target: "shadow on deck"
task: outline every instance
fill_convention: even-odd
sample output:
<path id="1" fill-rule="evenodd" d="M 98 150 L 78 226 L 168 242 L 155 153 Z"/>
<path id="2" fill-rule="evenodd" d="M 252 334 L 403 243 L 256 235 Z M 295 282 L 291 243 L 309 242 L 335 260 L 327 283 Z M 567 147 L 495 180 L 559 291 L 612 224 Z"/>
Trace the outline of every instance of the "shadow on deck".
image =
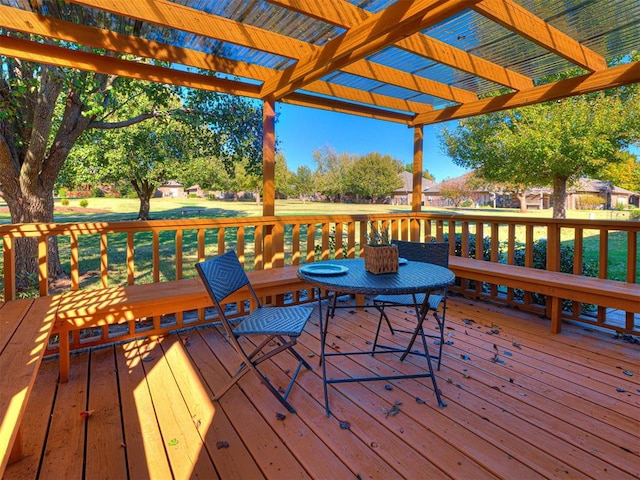
<path id="1" fill-rule="evenodd" d="M 450 301 L 442 370 L 436 375 L 447 407 L 439 410 L 429 379 L 342 384 L 329 387 L 333 417 L 325 417 L 320 372 L 317 362 L 319 347 L 317 317 L 313 317 L 300 341 L 298 350 L 313 362 L 314 372 L 303 371 L 289 399 L 299 412 L 279 419 L 278 413 L 287 413 L 251 373 L 218 402 L 211 402 L 212 391 L 224 383 L 238 363 L 234 352 L 215 327 L 194 329 L 155 340 L 147 340 L 85 351 L 73 356 L 70 382 L 58 385 L 58 359 L 44 360 L 26 415 L 24 429 L 25 459 L 9 467 L 4 478 L 217 478 L 230 479 L 265 478 L 456 478 L 460 479 L 503 478 L 509 479 L 556 478 L 632 479 L 640 476 L 640 345 L 577 326 L 565 325 L 561 335 L 550 335 L 548 321 L 520 312 L 453 297 Z M 338 350 L 369 349 L 377 319 L 374 309 L 340 309 L 330 327 L 328 343 Z M 330 359 L 329 368 L 351 376 L 418 368 L 424 360 L 416 357 L 401 364 L 395 354 Z M 276 385 L 284 385 L 295 362 L 284 355 L 264 367 Z M 401 309 L 394 311 L 395 322 L 409 322 L 410 315 Z M 385 343 L 402 341 L 386 333 Z"/>

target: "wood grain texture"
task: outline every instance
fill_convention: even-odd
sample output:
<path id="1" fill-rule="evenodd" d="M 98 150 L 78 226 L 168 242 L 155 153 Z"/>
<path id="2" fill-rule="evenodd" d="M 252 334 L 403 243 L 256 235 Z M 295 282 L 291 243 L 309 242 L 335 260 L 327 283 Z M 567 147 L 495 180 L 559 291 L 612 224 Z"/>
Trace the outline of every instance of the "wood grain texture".
<path id="1" fill-rule="evenodd" d="M 70 381 L 55 394 L 55 360 L 45 360 L 36 384 L 29 408 L 53 409 L 54 417 L 42 416 L 45 426 L 25 421 L 24 432 L 28 452 L 37 455 L 44 450 L 42 478 L 79 478 L 77 465 L 83 463 L 84 437 L 68 427 L 75 422 L 79 404 L 102 382 L 92 373 L 117 368 L 118 396 L 122 409 L 130 478 L 167 478 L 169 467 L 176 478 L 193 476 L 212 463 L 219 478 L 324 478 L 324 472 L 334 472 L 333 478 L 423 478 L 427 473 L 434 478 L 570 478 L 630 480 L 639 475 L 640 446 L 638 442 L 640 403 L 636 392 L 640 387 L 640 377 L 636 374 L 638 355 L 637 345 L 613 338 L 610 334 L 567 324 L 559 336 L 549 333 L 549 321 L 527 313 L 455 297 L 449 297 L 442 369 L 435 374 L 447 406 L 439 409 L 430 384 L 423 379 L 331 385 L 329 394 L 335 417 L 325 417 L 320 372 L 317 364 L 319 345 L 317 317 L 311 318 L 297 348 L 315 369 L 300 374 L 289 399 L 299 412 L 278 421 L 275 414 L 282 408 L 255 375 L 247 375 L 219 401 L 210 402 L 214 391 L 226 382 L 237 365 L 237 356 L 215 327 L 192 329 L 154 341 L 137 341 L 91 352 L 91 376 L 78 374 L 88 370 L 89 353 L 75 356 Z M 334 351 L 369 348 L 378 317 L 374 308 L 356 309 L 346 299 L 329 326 L 329 341 Z M 410 356 L 403 363 L 394 354 L 330 359 L 328 367 L 336 373 L 351 375 L 425 368 L 423 358 Z M 292 363 L 285 354 L 262 364 L 269 377 L 278 385 L 287 383 Z M 33 471 L 19 462 L 8 467 L 5 478 L 35 478 Z M 400 327 L 412 324 L 412 315 L 403 309 L 390 309 L 391 321 Z M 384 343 L 401 345 L 407 338 L 383 328 Z M 91 456 L 109 451 L 88 445 Z M 171 446 L 184 452 L 169 451 L 167 440 L 180 440 Z M 114 409 L 118 399 L 110 394 L 108 402 Z M 396 415 L 387 415 L 392 405 L 400 408 Z M 88 442 L 105 440 L 88 434 Z M 38 465 L 29 453 L 25 460 Z M 228 447 L 219 447 L 219 441 L 227 441 Z"/>

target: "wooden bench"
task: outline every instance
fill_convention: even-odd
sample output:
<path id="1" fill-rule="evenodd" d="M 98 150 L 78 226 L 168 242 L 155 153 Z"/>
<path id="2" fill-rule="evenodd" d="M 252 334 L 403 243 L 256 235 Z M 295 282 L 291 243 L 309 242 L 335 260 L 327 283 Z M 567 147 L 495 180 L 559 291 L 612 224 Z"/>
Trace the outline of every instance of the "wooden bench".
<path id="1" fill-rule="evenodd" d="M 95 290 L 83 290 L 61 293 L 53 333 L 60 333 L 60 379 L 62 383 L 68 381 L 70 356 L 69 334 L 71 330 L 121 323 L 142 318 L 157 316 L 167 313 L 194 310 L 213 306 L 212 302 L 199 278 L 192 278 L 158 283 L 124 286 Z M 247 275 L 259 298 L 281 296 L 286 293 L 311 288 L 297 277 L 298 266 L 249 271 Z M 226 303 L 233 303 L 249 299 L 249 292 L 246 288 L 229 297 Z"/>
<path id="2" fill-rule="evenodd" d="M 457 276 L 462 278 L 515 288 L 546 295 L 550 299 L 551 331 L 558 334 L 561 329 L 562 300 L 565 299 L 615 308 L 630 312 L 640 313 L 640 285 L 611 280 L 580 276 L 567 273 L 556 272 L 459 257 L 450 255 L 449 268 L 453 270 Z"/>
<path id="3" fill-rule="evenodd" d="M 2 478 L 7 465 L 22 459 L 22 442 L 21 427 L 24 413 L 54 324 L 57 298 L 52 297 L 43 297 L 35 299 L 25 299 L 10 301 L 0 304 L 0 478 Z"/>

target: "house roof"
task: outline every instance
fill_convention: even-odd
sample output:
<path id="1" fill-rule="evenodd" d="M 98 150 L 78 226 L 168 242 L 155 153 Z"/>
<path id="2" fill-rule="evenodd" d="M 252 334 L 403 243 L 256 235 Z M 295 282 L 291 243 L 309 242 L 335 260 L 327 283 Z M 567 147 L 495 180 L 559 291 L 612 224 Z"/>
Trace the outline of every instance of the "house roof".
<path id="1" fill-rule="evenodd" d="M 396 194 L 407 193 L 407 192 L 411 193 L 413 189 L 413 174 L 406 171 L 404 171 L 399 174 L 403 182 L 403 185 L 397 189 L 394 193 Z M 433 182 L 426 179 L 422 178 L 422 183 L 421 192 L 428 188 Z"/>
<path id="2" fill-rule="evenodd" d="M 584 178 L 579 180 L 577 184 L 569 187 L 570 191 L 590 193 L 602 193 L 610 189 L 612 194 L 629 195 L 637 195 L 637 192 L 630 191 L 613 185 L 609 182 L 605 182 L 600 180 L 588 179 Z"/>
<path id="3" fill-rule="evenodd" d="M 604 192 L 610 187 L 613 194 L 626 195 L 636 195 L 639 193 L 630 191 L 601 180 L 582 178 L 578 182 L 567 187 L 567 192 L 580 193 L 590 193 L 599 194 Z M 460 186 L 464 185 L 473 175 L 473 171 L 458 177 L 452 178 L 439 183 L 430 185 L 425 193 L 437 195 L 444 184 Z M 534 187 L 527 190 L 528 193 L 535 193 L 552 194 L 552 189 L 547 187 Z M 485 193 L 494 190 L 485 186 L 479 185 L 472 191 L 476 193 Z"/>
<path id="4" fill-rule="evenodd" d="M 396 0 L 170 0 L 0 0 L 0 55 L 92 71 L 326 109 L 416 125 L 428 124 L 582 94 L 640 81 L 640 62 L 631 62 L 629 54 L 640 47 L 640 3 L 636 0 Z M 11 35 L 7 30 L 30 33 L 31 37 Z"/>

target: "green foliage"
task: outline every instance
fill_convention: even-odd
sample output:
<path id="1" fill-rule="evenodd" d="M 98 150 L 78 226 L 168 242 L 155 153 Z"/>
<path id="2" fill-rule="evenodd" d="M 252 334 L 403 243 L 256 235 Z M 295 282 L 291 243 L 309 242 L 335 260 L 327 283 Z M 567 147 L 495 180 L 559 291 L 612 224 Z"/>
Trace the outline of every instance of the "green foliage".
<path id="1" fill-rule="evenodd" d="M 275 189 L 277 197 L 288 198 L 296 194 L 296 187 L 295 174 L 288 170 L 285 156 L 281 152 L 277 152 L 275 160 Z"/>
<path id="2" fill-rule="evenodd" d="M 630 211 L 629 216 L 630 220 L 636 221 L 640 221 L 640 209 L 636 208 L 634 208 L 634 209 Z"/>
<path id="3" fill-rule="evenodd" d="M 547 254 L 547 240 L 543 238 L 538 240 L 533 243 L 533 268 L 546 270 Z M 573 273 L 574 263 L 574 248 L 572 244 L 566 243 L 562 243 L 560 247 L 560 272 Z M 524 244 L 518 244 L 514 253 L 514 265 L 525 266 L 525 251 Z M 598 270 L 596 265 L 583 262 L 581 275 L 596 277 Z M 532 293 L 532 297 L 534 302 L 541 305 L 545 305 L 545 296 L 537 293 Z M 573 302 L 566 299 L 563 303 L 563 309 L 571 310 Z M 521 300 L 524 296 L 524 292 L 520 290 L 514 290 L 515 298 Z M 593 307 L 587 304 L 583 304 L 584 310 L 592 310 Z"/>
<path id="4" fill-rule="evenodd" d="M 348 187 L 346 183 L 346 173 L 356 159 L 346 153 L 338 154 L 330 146 L 325 146 L 313 152 L 313 158 L 316 165 L 316 173 L 318 180 L 318 191 L 329 197 L 334 197 L 339 200 L 348 192 Z"/>
<path id="5" fill-rule="evenodd" d="M 483 243 L 481 252 L 478 253 L 476 245 L 476 234 L 469 234 L 468 241 L 469 257 L 471 258 L 488 261 L 491 259 L 491 240 L 488 236 L 483 238 Z M 455 256 L 462 256 L 462 233 L 455 233 Z M 501 253 L 506 246 L 506 243 L 501 243 L 498 248 Z M 449 240 L 449 234 L 445 233 L 443 236 L 443 241 L 448 242 Z"/>
<path id="6" fill-rule="evenodd" d="M 313 173 L 309 167 L 305 166 L 299 166 L 293 178 L 293 183 L 295 194 L 296 195 L 301 198 L 312 196 L 318 191 L 316 187 L 317 181 L 317 175 Z"/>
<path id="7" fill-rule="evenodd" d="M 16 273 L 16 296 L 18 299 L 27 298 L 36 298 L 40 296 L 39 289 L 39 283 L 38 274 L 34 272 L 33 273 L 23 272 L 25 271 Z"/>
<path id="8" fill-rule="evenodd" d="M 88 207 L 89 203 L 87 199 L 81 199 L 79 202 L 80 207 L 84 208 Z"/>
<path id="9" fill-rule="evenodd" d="M 61 205 L 64 206 L 68 206 L 70 202 L 69 203 L 69 199 L 65 198 L 64 197 L 61 201 Z"/>
<path id="10" fill-rule="evenodd" d="M 348 192 L 361 197 L 376 199 L 389 195 L 403 185 L 399 175 L 403 169 L 402 164 L 399 160 L 395 159 L 388 155 L 383 155 L 377 152 L 373 152 L 356 158 L 346 171 L 346 177 L 345 181 Z"/>
<path id="11" fill-rule="evenodd" d="M 341 200 L 347 194 L 362 198 L 375 200 L 386 196 L 390 194 L 403 184 L 398 174 L 404 170 L 401 162 L 389 156 L 374 152 L 362 156 L 350 155 L 346 153 L 338 154 L 327 146 L 314 152 L 314 159 L 316 166 L 317 190 L 327 196 Z"/>
<path id="12" fill-rule="evenodd" d="M 640 192 L 640 158 L 636 155 L 626 152 L 621 152 L 620 156 L 621 161 L 607 164 L 604 169 L 602 180 L 611 182 L 612 184 L 625 189 L 636 192 Z"/>
<path id="13" fill-rule="evenodd" d="M 621 161 L 621 153 L 626 146 L 640 142 L 637 133 L 640 129 L 640 102 L 636 93 L 625 90 L 618 90 L 610 92 L 579 97 L 475 117 L 462 120 L 454 131 L 443 128 L 440 139 L 442 148 L 459 165 L 476 171 L 479 176 L 490 182 L 505 182 L 517 188 L 554 186 L 554 216 L 564 215 L 564 197 L 567 184 L 584 176 L 596 178 L 602 175 L 607 164 Z"/>
<path id="14" fill-rule="evenodd" d="M 91 190 L 91 196 L 97 198 L 101 198 L 105 196 L 105 194 L 103 190 L 101 188 L 97 187 L 93 187 Z"/>

